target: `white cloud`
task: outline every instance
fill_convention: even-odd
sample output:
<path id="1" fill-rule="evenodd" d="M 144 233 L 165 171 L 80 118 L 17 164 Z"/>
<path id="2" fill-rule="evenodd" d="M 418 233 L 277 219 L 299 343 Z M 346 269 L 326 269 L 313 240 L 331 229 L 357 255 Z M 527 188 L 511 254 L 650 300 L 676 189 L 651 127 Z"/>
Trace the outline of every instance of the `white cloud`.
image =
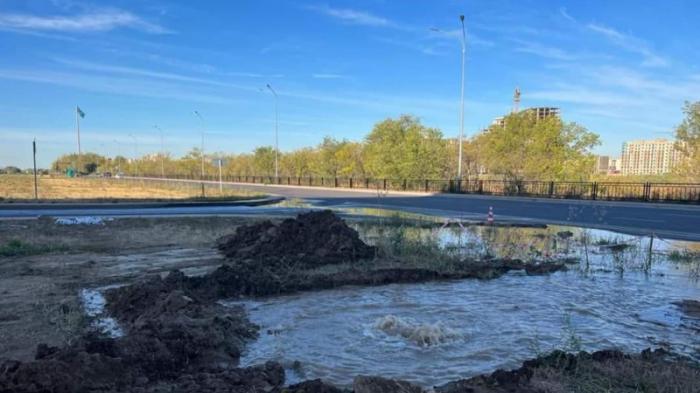
<path id="1" fill-rule="evenodd" d="M 80 90 L 129 96 L 134 96 L 195 102 L 204 102 L 225 105 L 239 104 L 243 101 L 233 99 L 223 94 L 212 94 L 205 92 L 201 93 L 179 85 L 159 82 L 153 78 L 138 78 L 138 79 L 98 75 L 89 75 L 85 73 L 71 73 L 42 70 L 12 69 L 0 69 L 0 79 L 15 80 L 38 83 L 43 83 L 80 89 Z"/>
<path id="2" fill-rule="evenodd" d="M 25 14 L 0 14 L 0 28 L 20 30 L 74 32 L 97 32 L 108 31 L 120 28 L 130 28 L 157 34 L 169 33 L 168 30 L 160 26 L 146 21 L 140 17 L 126 11 L 112 9 L 71 16 L 61 16 L 57 15 L 47 16 L 41 16 Z"/>
<path id="3" fill-rule="evenodd" d="M 340 20 L 347 23 L 360 25 L 380 27 L 395 26 L 395 24 L 387 19 L 367 12 L 350 9 L 333 8 L 326 5 L 320 5 L 316 6 L 310 6 L 308 8 Z"/>
<path id="4" fill-rule="evenodd" d="M 566 8 L 562 7 L 559 11 L 561 16 L 565 19 L 571 22 L 576 23 L 577 23 L 576 19 L 571 16 L 567 11 Z"/>
<path id="5" fill-rule="evenodd" d="M 641 55 L 643 59 L 642 65 L 649 67 L 664 67 L 669 65 L 669 61 L 666 59 L 654 53 L 649 47 L 647 43 L 633 36 L 624 34 L 612 28 L 598 24 L 592 23 L 586 25 L 588 29 L 605 37 L 613 44 L 627 51 Z"/>
<path id="6" fill-rule="evenodd" d="M 257 91 L 252 87 L 233 84 L 212 79 L 195 77 L 185 75 L 131 67 L 100 64 L 88 62 L 56 58 L 56 62 L 78 69 L 109 74 L 117 74 L 135 76 L 140 76 L 149 78 L 176 81 L 180 82 L 193 83 L 244 90 L 251 91 Z"/>
<path id="7" fill-rule="evenodd" d="M 455 40 L 461 43 L 462 36 L 462 32 L 461 28 L 456 29 L 444 30 L 442 29 L 430 28 L 428 37 L 431 38 L 444 39 Z M 477 45 L 480 46 L 494 46 L 494 42 L 489 40 L 484 39 L 468 31 L 467 30 L 465 34 L 466 38 L 466 42 L 467 46 Z"/>
<path id="8" fill-rule="evenodd" d="M 561 60 L 566 61 L 573 60 L 577 57 L 559 48 L 543 45 L 536 42 L 528 41 L 514 40 L 520 45 L 514 49 L 519 52 L 527 53 L 550 59 Z"/>
<path id="9" fill-rule="evenodd" d="M 318 79 L 341 79 L 346 78 L 346 76 L 341 74 L 327 73 L 315 73 L 311 75 L 313 76 L 311 77 Z"/>
<path id="10" fill-rule="evenodd" d="M 623 95 L 616 93 L 612 93 L 585 86 L 562 85 L 552 89 L 547 89 L 523 93 L 523 99 L 535 99 L 547 101 L 553 103 L 560 103 L 564 102 L 582 105 L 605 106 L 615 106 L 635 103 L 634 96 L 630 95 Z"/>

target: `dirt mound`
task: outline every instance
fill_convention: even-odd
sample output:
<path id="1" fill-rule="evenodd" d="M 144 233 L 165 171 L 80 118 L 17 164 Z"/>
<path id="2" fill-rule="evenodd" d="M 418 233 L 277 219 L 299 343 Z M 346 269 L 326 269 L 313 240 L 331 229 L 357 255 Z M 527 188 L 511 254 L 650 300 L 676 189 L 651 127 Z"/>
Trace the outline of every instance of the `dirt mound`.
<path id="1" fill-rule="evenodd" d="M 284 370 L 280 364 L 273 362 L 247 368 L 223 367 L 203 368 L 194 372 L 183 372 L 171 378 L 160 378 L 150 377 L 140 372 L 139 363 L 131 362 L 123 358 L 88 352 L 88 347 L 58 349 L 49 356 L 26 363 L 11 361 L 0 363 L 0 392 L 28 393 L 119 392 L 159 393 L 164 392 L 206 392 L 210 393 L 237 392 L 264 392 L 279 391 L 284 382 Z"/>
<path id="2" fill-rule="evenodd" d="M 247 319 L 242 308 L 225 307 L 213 301 L 205 301 L 189 296 L 184 275 L 178 271 L 163 279 L 157 277 L 135 285 L 108 292 L 108 310 L 117 317 L 126 335 L 115 339 L 89 334 L 70 347 L 59 348 L 42 345 L 38 347 L 35 362 L 7 362 L 0 364 L 0 392 L 151 391 L 202 391 L 194 388 L 202 386 L 214 392 L 271 390 L 284 382 L 283 368 L 276 363 L 254 368 L 240 369 L 230 366 L 236 364 L 246 341 L 257 337 L 257 327 Z"/>
<path id="3" fill-rule="evenodd" d="M 700 318 L 700 301 L 687 299 L 681 301 L 673 302 L 673 304 L 679 307 L 683 313 L 690 317 L 695 318 Z"/>
<path id="4" fill-rule="evenodd" d="M 361 241 L 357 232 L 329 210 L 300 214 L 294 219 L 287 219 L 276 225 L 270 221 L 238 227 L 235 234 L 223 237 L 218 242 L 218 248 L 229 258 L 239 260 L 253 259 L 263 260 L 265 264 L 300 263 L 308 267 L 348 262 L 375 257 L 376 249 Z"/>
<path id="5" fill-rule="evenodd" d="M 574 354 L 556 351 L 544 356 L 524 362 L 520 368 L 508 371 L 499 369 L 492 373 L 448 383 L 434 388 L 435 393 L 460 393 L 464 392 L 483 393 L 503 393 L 507 392 L 538 393 L 545 391 L 560 392 L 579 391 L 582 386 L 587 386 L 589 391 L 611 391 L 623 393 L 638 392 L 641 385 L 647 392 L 696 392 L 700 386 L 700 370 L 696 364 L 685 359 L 680 359 L 661 349 L 653 350 L 647 349 L 638 354 L 626 354 L 616 350 L 603 350 L 591 353 L 581 352 Z M 673 375 L 673 383 L 668 379 Z"/>

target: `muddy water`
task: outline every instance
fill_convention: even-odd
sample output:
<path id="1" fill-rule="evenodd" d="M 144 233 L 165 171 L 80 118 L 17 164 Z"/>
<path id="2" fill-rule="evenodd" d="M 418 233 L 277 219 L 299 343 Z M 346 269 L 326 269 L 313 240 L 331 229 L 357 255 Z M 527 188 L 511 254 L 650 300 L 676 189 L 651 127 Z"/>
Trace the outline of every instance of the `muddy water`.
<path id="1" fill-rule="evenodd" d="M 489 281 L 469 280 L 363 288 L 349 288 L 244 302 L 252 320 L 262 326 L 261 338 L 249 345 L 241 361 L 245 365 L 260 363 L 270 359 L 281 361 L 288 369 L 288 382 L 319 377 L 338 385 L 348 385 L 357 374 L 372 374 L 409 380 L 426 387 L 503 368 L 516 367 L 524 360 L 556 348 L 568 350 L 615 348 L 636 352 L 647 347 L 667 347 L 674 351 L 700 358 L 700 321 L 684 317 L 672 303 L 677 300 L 700 297 L 700 284 L 685 268 L 667 263 L 664 254 L 668 249 L 698 245 L 656 241 L 653 245 L 653 265 L 649 275 L 637 268 L 646 262 L 648 240 L 598 231 L 590 234 L 590 241 L 629 243 L 631 247 L 621 253 L 612 253 L 604 246 L 588 245 L 591 268 L 586 273 L 576 265 L 569 271 L 546 276 L 527 276 L 517 272 Z M 503 230 L 497 239 L 488 240 L 482 230 L 412 230 L 402 235 L 424 237 L 465 253 L 479 246 L 494 254 L 510 253 L 528 255 L 546 250 L 548 255 L 581 255 L 583 247 L 577 240 L 579 231 L 568 241 L 537 237 L 536 233 L 555 234 L 563 228 L 550 228 L 546 230 Z M 363 236 L 371 238 L 377 234 L 370 228 L 363 228 Z"/>

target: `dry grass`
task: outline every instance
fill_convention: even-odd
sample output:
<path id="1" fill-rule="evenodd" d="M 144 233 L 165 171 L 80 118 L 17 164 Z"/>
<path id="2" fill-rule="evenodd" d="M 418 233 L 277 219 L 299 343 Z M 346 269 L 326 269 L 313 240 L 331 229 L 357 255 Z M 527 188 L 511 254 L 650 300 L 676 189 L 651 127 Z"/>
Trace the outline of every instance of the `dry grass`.
<path id="1" fill-rule="evenodd" d="M 536 369 L 530 384 L 536 391 L 546 393 L 597 393 L 601 392 L 630 393 L 697 393 L 700 388 L 700 370 L 697 365 L 683 361 L 645 360 L 637 354 L 626 359 L 605 361 L 600 362 L 589 360 L 579 361 L 573 370 L 568 370 L 547 367 Z"/>
<path id="2" fill-rule="evenodd" d="M 38 182 L 39 196 L 41 200 L 161 200 L 200 198 L 202 194 L 201 185 L 194 183 L 171 183 L 122 179 L 92 178 L 71 178 L 55 176 L 40 176 Z M 34 194 L 33 175 L 0 175 L 0 199 L 16 201 L 33 200 Z M 243 197 L 248 198 L 262 194 L 240 190 L 224 189 L 222 194 L 217 185 L 206 185 L 204 195 L 208 198 L 219 198 L 234 199 Z"/>

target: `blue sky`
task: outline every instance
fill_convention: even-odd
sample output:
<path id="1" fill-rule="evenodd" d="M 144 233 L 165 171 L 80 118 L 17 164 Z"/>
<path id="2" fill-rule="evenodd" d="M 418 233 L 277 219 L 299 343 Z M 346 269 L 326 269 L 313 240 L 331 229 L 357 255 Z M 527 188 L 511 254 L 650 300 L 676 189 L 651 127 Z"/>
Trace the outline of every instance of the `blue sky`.
<path id="1" fill-rule="evenodd" d="M 103 2 L 0 0 L 0 166 L 11 165 L 31 166 L 31 139 L 38 138 L 40 166 L 47 166 L 58 154 L 75 151 L 75 105 L 87 113 L 81 124 L 83 150 L 134 155 L 134 134 L 140 155 L 161 149 L 156 124 L 165 132 L 165 149 L 178 156 L 200 143 L 199 131 L 205 129 L 205 151 L 243 152 L 274 141 L 274 100 L 263 88 L 269 82 L 279 94 L 281 151 L 316 144 L 326 135 L 357 140 L 369 132 L 376 121 L 406 113 L 418 116 L 425 124 L 440 128 L 446 136 L 456 136 L 459 128 L 459 14 L 466 14 L 467 34 L 466 101 L 465 133 L 470 136 L 510 109 L 513 90 L 518 85 L 522 91 L 522 106 L 561 106 L 565 120 L 578 122 L 603 136 L 599 153 L 617 155 L 624 140 L 668 137 L 680 120 L 683 101 L 700 99 L 699 1 L 628 1 L 399 1 L 377 0 L 351 1 L 107 1 Z M 193 115 L 195 109 L 202 114 L 203 122 Z"/>

